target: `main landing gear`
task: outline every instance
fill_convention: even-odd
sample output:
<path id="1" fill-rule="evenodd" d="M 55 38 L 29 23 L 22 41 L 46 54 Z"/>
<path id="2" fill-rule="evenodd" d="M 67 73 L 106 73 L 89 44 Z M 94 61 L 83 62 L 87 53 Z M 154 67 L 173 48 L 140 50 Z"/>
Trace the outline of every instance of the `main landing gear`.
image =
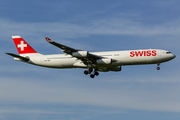
<path id="1" fill-rule="evenodd" d="M 96 68 L 95 70 L 94 68 L 94 72 L 93 69 L 92 68 L 88 68 L 88 70 L 85 70 L 84 73 L 86 75 L 90 74 L 90 77 L 93 78 L 94 78 L 94 77 L 99 75 L 99 71 L 98 73 Z M 92 73 L 93 71 L 93 74 L 90 73 Z"/>
<path id="2" fill-rule="evenodd" d="M 160 64 L 161 63 L 157 64 L 157 68 L 155 69 L 160 70 Z"/>

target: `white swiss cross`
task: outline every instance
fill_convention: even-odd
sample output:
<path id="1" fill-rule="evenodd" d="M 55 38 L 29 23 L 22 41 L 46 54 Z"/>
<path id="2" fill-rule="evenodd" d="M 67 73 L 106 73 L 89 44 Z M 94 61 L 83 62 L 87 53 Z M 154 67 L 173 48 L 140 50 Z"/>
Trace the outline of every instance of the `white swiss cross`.
<path id="1" fill-rule="evenodd" d="M 18 44 L 18 48 L 22 49 L 20 50 L 23 51 L 24 51 L 24 48 L 27 47 L 27 44 L 24 44 L 24 40 L 23 42 L 22 40 L 20 44 Z"/>

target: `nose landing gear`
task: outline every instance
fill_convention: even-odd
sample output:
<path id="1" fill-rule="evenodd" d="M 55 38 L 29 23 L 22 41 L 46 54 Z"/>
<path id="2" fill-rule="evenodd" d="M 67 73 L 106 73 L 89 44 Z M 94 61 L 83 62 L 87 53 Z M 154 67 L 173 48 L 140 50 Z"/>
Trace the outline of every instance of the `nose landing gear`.
<path id="1" fill-rule="evenodd" d="M 156 69 L 159 70 L 160 70 L 160 64 L 160 63 L 156 65 L 158 65 Z"/>

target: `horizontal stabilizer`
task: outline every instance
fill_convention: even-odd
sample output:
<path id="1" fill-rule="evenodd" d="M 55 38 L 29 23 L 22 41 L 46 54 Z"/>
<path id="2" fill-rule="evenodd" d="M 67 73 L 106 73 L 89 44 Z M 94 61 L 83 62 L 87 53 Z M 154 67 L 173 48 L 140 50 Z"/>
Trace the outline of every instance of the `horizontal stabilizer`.
<path id="1" fill-rule="evenodd" d="M 13 57 L 21 59 L 22 61 L 26 61 L 26 62 L 30 60 L 29 58 L 24 57 L 11 53 L 5 53 Z"/>

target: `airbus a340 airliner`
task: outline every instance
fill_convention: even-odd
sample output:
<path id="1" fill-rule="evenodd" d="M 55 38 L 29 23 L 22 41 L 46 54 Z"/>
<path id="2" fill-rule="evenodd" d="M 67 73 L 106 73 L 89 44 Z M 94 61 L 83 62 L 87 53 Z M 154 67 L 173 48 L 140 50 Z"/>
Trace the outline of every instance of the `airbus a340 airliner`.
<path id="1" fill-rule="evenodd" d="M 61 49 L 65 54 L 45 55 L 39 53 L 34 50 L 22 37 L 18 36 L 12 36 L 12 38 L 18 51 L 19 55 L 18 55 L 11 53 L 5 53 L 7 54 L 14 57 L 14 61 L 15 60 L 28 63 L 35 65 L 52 68 L 61 68 L 59 69 L 68 68 L 81 68 L 88 69 L 83 72 L 87 75 L 90 74 L 90 77 L 93 78 L 99 75 L 99 71 L 103 72 L 116 71 L 120 71 L 122 70 L 122 66 L 131 65 L 136 65 L 153 64 L 157 64 L 157 70 L 160 70 L 160 65 L 161 63 L 169 61 L 175 58 L 176 56 L 170 52 L 165 50 L 155 49 L 132 50 L 122 51 L 118 51 L 96 52 L 92 52 L 81 50 L 75 49 L 58 43 L 51 40 L 50 38 L 46 37 L 45 38 L 49 43 Z"/>

